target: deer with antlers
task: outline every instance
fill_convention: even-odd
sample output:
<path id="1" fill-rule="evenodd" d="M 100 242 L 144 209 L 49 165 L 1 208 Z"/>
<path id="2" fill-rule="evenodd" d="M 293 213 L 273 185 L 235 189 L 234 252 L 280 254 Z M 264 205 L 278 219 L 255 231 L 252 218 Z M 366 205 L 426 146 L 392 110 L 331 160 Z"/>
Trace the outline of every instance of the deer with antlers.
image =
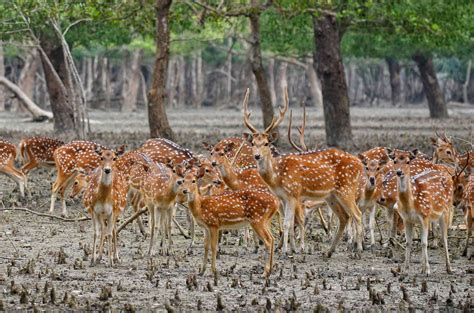
<path id="1" fill-rule="evenodd" d="M 67 216 L 67 212 L 65 198 L 65 193 L 74 181 L 75 177 L 82 171 L 87 172 L 91 172 L 99 166 L 100 162 L 100 156 L 95 152 L 97 149 L 106 150 L 106 148 L 96 143 L 88 141 L 73 141 L 56 149 L 53 153 L 54 160 L 57 174 L 56 179 L 52 186 L 51 203 L 49 212 L 52 213 L 54 210 L 56 198 L 59 193 L 62 205 L 62 216 Z M 124 147 L 121 148 L 123 151 Z"/>
<path id="2" fill-rule="evenodd" d="M 268 277 L 271 272 L 273 261 L 273 251 L 274 239 L 269 228 L 269 224 L 272 217 L 278 209 L 279 205 L 278 200 L 265 188 L 254 187 L 235 191 L 227 191 L 218 195 L 206 196 L 201 195 L 198 185 L 199 176 L 193 171 L 188 170 L 180 182 L 180 190 L 187 198 L 188 205 L 197 223 L 204 228 L 205 232 L 204 247 L 204 256 L 201 274 L 205 272 L 207 262 L 209 247 L 211 248 L 211 263 L 212 271 L 216 274 L 216 259 L 219 230 L 240 228 L 249 225 L 264 243 L 269 256 L 266 263 L 264 271 L 264 276 Z"/>
<path id="3" fill-rule="evenodd" d="M 445 251 L 446 269 L 448 273 L 452 272 L 450 263 L 447 238 L 447 233 L 450 221 L 450 213 L 452 205 L 453 189 L 453 183 L 451 177 L 447 176 L 445 172 L 434 169 L 426 168 L 419 173 L 420 165 L 414 163 L 415 155 L 412 151 L 409 156 L 390 153 L 389 156 L 393 161 L 396 174 L 398 193 L 397 209 L 405 224 L 406 245 L 405 267 L 407 271 L 411 261 L 411 254 L 413 235 L 413 228 L 415 224 L 421 224 L 422 266 L 422 274 L 430 274 L 430 266 L 428 260 L 427 245 L 428 247 L 428 235 L 430 222 L 438 222 L 441 229 L 441 236 Z"/>
<path id="4" fill-rule="evenodd" d="M 55 164 L 53 155 L 55 150 L 64 144 L 64 142 L 60 140 L 47 137 L 36 136 L 27 138 L 21 140 L 19 147 L 20 154 L 23 160 L 24 164 L 21 168 L 21 171 L 26 175 L 32 170 L 41 167 L 50 168 L 54 168 Z"/>
<path id="5" fill-rule="evenodd" d="M 263 132 L 259 132 L 251 123 L 249 119 L 248 104 L 249 91 L 248 88 L 243 102 L 244 112 L 244 123 L 251 133 L 245 135 L 251 143 L 253 152 L 260 174 L 270 189 L 284 204 L 284 227 L 283 252 L 287 253 L 287 244 L 289 232 L 291 241 L 292 250 L 295 250 L 293 225 L 296 217 L 299 221 L 301 237 L 301 249 L 304 250 L 304 212 L 301 206 L 301 200 L 325 200 L 338 217 L 340 222 L 338 230 L 328 254 L 330 257 L 342 236 L 349 219 L 354 219 L 356 224 L 357 240 L 356 255 L 360 256 L 362 249 L 362 237 L 361 214 L 356 202 L 358 190 L 359 179 L 363 171 L 363 166 L 359 159 L 347 153 L 337 149 L 331 149 L 284 155 L 274 157 L 270 148 L 273 137 L 272 130 L 281 123 L 288 108 L 288 95 L 285 91 L 285 104 L 280 110 L 278 118 L 274 118 L 270 124 Z"/>
<path id="6" fill-rule="evenodd" d="M 26 175 L 22 172 L 15 167 L 15 161 L 17 154 L 17 150 L 15 145 L 5 140 L 0 139 L 0 173 L 3 173 L 17 183 L 20 193 L 21 197 L 25 196 Z"/>

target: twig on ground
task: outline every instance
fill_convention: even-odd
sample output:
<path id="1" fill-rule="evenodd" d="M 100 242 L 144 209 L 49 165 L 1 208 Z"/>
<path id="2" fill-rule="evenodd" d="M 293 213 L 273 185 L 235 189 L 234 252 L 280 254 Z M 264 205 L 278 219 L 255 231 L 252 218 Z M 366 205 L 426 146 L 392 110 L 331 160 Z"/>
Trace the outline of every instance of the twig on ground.
<path id="1" fill-rule="evenodd" d="M 76 222 L 89 220 L 92 218 L 88 217 L 84 217 L 75 219 L 68 218 L 64 218 L 59 216 L 43 213 L 38 212 L 25 208 L 5 208 L 4 211 L 22 211 L 34 214 L 39 216 L 46 217 L 54 218 L 60 220 L 64 222 Z"/>

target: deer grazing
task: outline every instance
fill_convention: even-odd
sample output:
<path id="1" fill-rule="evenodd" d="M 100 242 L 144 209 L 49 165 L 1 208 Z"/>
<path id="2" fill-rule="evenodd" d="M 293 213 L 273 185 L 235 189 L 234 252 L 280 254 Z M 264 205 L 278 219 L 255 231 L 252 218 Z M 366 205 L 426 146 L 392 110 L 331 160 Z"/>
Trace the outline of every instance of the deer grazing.
<path id="1" fill-rule="evenodd" d="M 21 197 L 25 196 L 26 175 L 22 172 L 15 167 L 15 160 L 17 155 L 17 151 L 16 146 L 6 140 L 0 139 L 0 172 L 6 175 L 16 182 L 18 186 L 20 193 Z"/>
<path id="2" fill-rule="evenodd" d="M 304 250 L 304 211 L 301 206 L 302 200 L 325 200 L 338 217 L 340 222 L 338 230 L 328 254 L 330 257 L 342 236 L 349 219 L 353 219 L 356 225 L 357 239 L 356 256 L 360 256 L 362 249 L 362 236 L 361 213 L 356 203 L 359 181 L 363 168 L 361 161 L 357 158 L 347 153 L 337 149 L 329 149 L 321 151 L 315 151 L 282 155 L 274 157 L 270 148 L 274 136 L 272 132 L 282 121 L 288 108 L 288 95 L 286 91 L 284 107 L 280 110 L 278 118 L 274 118 L 270 124 L 263 132 L 259 132 L 251 123 L 249 119 L 248 104 L 249 90 L 247 90 L 243 103 L 244 111 L 244 123 L 251 133 L 245 135 L 251 143 L 254 156 L 257 162 L 259 173 L 270 189 L 284 204 L 284 227 L 283 252 L 287 253 L 287 244 L 289 232 L 291 241 L 292 250 L 295 250 L 293 225 L 296 218 L 300 227 L 301 239 L 301 250 Z"/>
<path id="3" fill-rule="evenodd" d="M 91 175 L 89 184 L 84 194 L 84 205 L 87 210 L 92 216 L 93 230 L 93 248 L 91 266 L 95 265 L 102 257 L 105 240 L 108 242 L 108 257 L 109 265 L 112 266 L 119 261 L 117 242 L 116 222 L 126 205 L 127 201 L 128 184 L 126 174 L 116 164 L 119 156 L 123 153 L 122 148 L 116 151 L 104 149 L 103 151 L 100 147 L 95 152 L 99 157 L 100 161 L 99 165 Z M 100 233 L 99 247 L 96 246 L 98 233 Z"/>
<path id="4" fill-rule="evenodd" d="M 430 222 L 438 222 L 441 229 L 441 236 L 445 251 L 446 269 L 448 273 L 452 273 L 449 256 L 447 237 L 447 233 L 450 222 L 450 214 L 452 205 L 453 189 L 453 183 L 451 177 L 447 177 L 445 172 L 428 168 L 415 174 L 415 170 L 419 170 L 420 166 L 414 163 L 415 155 L 412 151 L 409 156 L 404 155 L 388 154 L 393 161 L 397 179 L 398 195 L 397 209 L 405 224 L 406 248 L 405 267 L 408 271 L 411 260 L 411 254 L 413 235 L 413 229 L 415 224 L 421 224 L 422 268 L 422 273 L 430 275 L 430 268 L 427 251 L 428 243 L 428 235 Z"/>
<path id="5" fill-rule="evenodd" d="M 55 150 L 61 146 L 65 143 L 63 141 L 52 138 L 37 136 L 26 138 L 21 140 L 19 147 L 20 154 L 23 160 L 24 164 L 21 168 L 21 171 L 26 175 L 32 170 L 39 167 L 54 168 L 55 164 L 53 155 Z"/>
<path id="6" fill-rule="evenodd" d="M 57 194 L 60 194 L 62 206 L 62 211 L 61 215 L 66 216 L 67 212 L 65 198 L 65 193 L 66 191 L 74 181 L 75 178 L 80 171 L 91 172 L 100 165 L 100 156 L 95 151 L 98 149 L 105 150 L 106 148 L 96 143 L 87 141 L 73 141 L 56 149 L 53 154 L 57 175 L 56 179 L 52 186 L 51 203 L 49 212 L 53 213 Z"/>
<path id="7" fill-rule="evenodd" d="M 188 170 L 185 174 L 183 179 L 177 181 L 181 186 L 179 190 L 186 196 L 188 205 L 197 223 L 204 228 L 205 232 L 204 247 L 204 256 L 201 274 L 204 274 L 206 268 L 209 248 L 211 248 L 211 263 L 212 271 L 216 274 L 216 259 L 219 230 L 240 228 L 249 225 L 264 243 L 269 254 L 264 270 L 264 276 L 268 277 L 271 272 L 273 261 L 273 251 L 274 239 L 270 231 L 269 226 L 272 217 L 278 209 L 279 205 L 278 200 L 266 189 L 257 187 L 244 189 L 236 191 L 227 191 L 218 195 L 206 196 L 201 196 L 198 184 L 199 176 L 193 171 Z"/>

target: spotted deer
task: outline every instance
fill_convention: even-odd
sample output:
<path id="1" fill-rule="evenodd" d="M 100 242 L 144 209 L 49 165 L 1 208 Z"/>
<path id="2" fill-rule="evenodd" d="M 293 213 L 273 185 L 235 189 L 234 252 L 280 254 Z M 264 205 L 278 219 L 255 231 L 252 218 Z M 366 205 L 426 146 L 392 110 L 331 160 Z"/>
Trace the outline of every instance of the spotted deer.
<path id="1" fill-rule="evenodd" d="M 60 140 L 47 137 L 35 136 L 23 139 L 22 139 L 19 145 L 19 149 L 21 157 L 23 160 L 24 164 L 21 168 L 21 171 L 26 175 L 32 170 L 41 167 L 50 168 L 54 168 L 55 164 L 53 155 L 55 150 L 64 144 L 64 142 Z"/>
<path id="2" fill-rule="evenodd" d="M 17 150 L 15 145 L 3 139 L 0 139 L 0 173 L 3 173 L 14 181 L 15 181 L 18 186 L 21 197 L 25 196 L 26 175 L 22 172 L 15 167 L 15 161 L 17 154 Z"/>
<path id="3" fill-rule="evenodd" d="M 259 132 L 251 123 L 249 119 L 248 104 L 249 90 L 247 90 L 243 103 L 244 111 L 244 123 L 251 133 L 245 135 L 251 143 L 253 152 L 260 174 L 270 189 L 284 204 L 284 227 L 283 252 L 287 253 L 287 244 L 289 232 L 293 251 L 295 250 L 294 237 L 294 226 L 295 216 L 298 221 L 301 237 L 301 250 L 304 250 L 304 212 L 301 206 L 302 200 L 325 200 L 338 217 L 340 222 L 338 230 L 331 247 L 328 252 L 328 256 L 331 256 L 342 236 L 349 219 L 354 219 L 356 224 L 357 242 L 356 253 L 359 257 L 362 250 L 362 237 L 361 214 L 356 202 L 359 179 L 363 171 L 363 166 L 359 159 L 347 153 L 337 149 L 331 149 L 290 154 L 274 157 L 270 148 L 274 136 L 272 132 L 282 121 L 288 108 L 288 95 L 286 91 L 284 106 L 280 109 L 279 116 L 273 119 L 270 124 L 263 132 Z"/>
<path id="4" fill-rule="evenodd" d="M 473 229 L 474 209 L 474 173 L 465 176 L 464 185 L 462 196 L 461 205 L 463 208 L 465 217 L 466 225 L 466 239 L 465 246 L 462 253 L 463 256 L 467 256 L 471 259 L 473 254 L 472 252 L 468 255 L 471 237 Z"/>
<path id="5" fill-rule="evenodd" d="M 448 138 L 445 134 L 439 135 L 437 133 L 437 138 L 430 138 L 434 149 L 433 156 L 433 163 L 438 163 L 451 165 L 460 168 L 468 168 L 470 171 L 474 166 L 474 150 L 468 151 L 462 154 L 458 154 L 458 153 L 451 138 Z"/>
<path id="6" fill-rule="evenodd" d="M 183 170 L 181 165 L 175 166 L 170 160 L 165 164 L 157 162 L 153 162 L 147 155 L 143 154 L 142 155 L 148 166 L 145 175 L 141 178 L 139 191 L 141 195 L 144 204 L 148 209 L 149 214 L 150 238 L 150 242 L 148 254 L 154 256 L 155 228 L 159 221 L 161 228 L 168 237 L 168 247 L 163 249 L 167 254 L 172 252 L 171 221 L 174 214 L 176 200 L 178 192 L 178 188 L 182 181 L 177 179 L 181 175 Z"/>
<path id="7" fill-rule="evenodd" d="M 95 152 L 99 157 L 99 165 L 94 171 L 91 176 L 89 184 L 84 194 L 84 205 L 86 209 L 92 216 L 93 230 L 93 249 L 91 262 L 91 266 L 95 265 L 102 257 L 103 249 L 106 239 L 108 243 L 108 261 L 109 266 L 114 266 L 114 264 L 119 262 L 116 225 L 118 218 L 125 208 L 127 201 L 128 184 L 126 174 L 119 169 L 116 164 L 119 157 L 123 152 L 123 150 L 114 151 L 105 149 L 98 148 Z M 97 237 L 100 232 L 99 245 L 97 249 Z"/>
<path id="8" fill-rule="evenodd" d="M 420 166 L 414 163 L 415 155 L 412 151 L 409 156 L 401 155 L 389 154 L 389 157 L 393 160 L 397 183 L 398 193 L 397 209 L 405 224 L 406 247 L 405 268 L 408 271 L 411 260 L 411 255 L 413 235 L 413 228 L 415 224 L 421 224 L 422 268 L 422 274 L 430 275 L 430 268 L 427 251 L 428 243 L 428 235 L 430 222 L 435 222 L 439 223 L 441 230 L 441 236 L 445 252 L 446 269 L 448 273 L 452 272 L 450 263 L 447 238 L 447 233 L 450 221 L 450 213 L 452 205 L 453 189 L 453 183 L 451 177 L 447 176 L 445 172 L 439 170 L 426 168 L 419 173 Z"/>
<path id="9" fill-rule="evenodd" d="M 67 216 L 67 212 L 65 198 L 65 193 L 73 183 L 75 178 L 80 171 L 90 172 L 99 166 L 100 162 L 100 158 L 95 151 L 97 148 L 106 149 L 106 148 L 96 143 L 88 141 L 73 141 L 56 149 L 53 153 L 57 176 L 52 186 L 50 210 L 49 209 L 50 214 L 54 212 L 55 203 L 57 195 L 59 194 L 61 199 L 62 209 L 61 215 Z"/>
<path id="10" fill-rule="evenodd" d="M 375 235 L 374 231 L 375 225 L 375 219 L 377 200 L 380 199 L 382 191 L 382 175 L 379 174 L 388 161 L 388 156 L 385 147 L 376 147 L 358 155 L 364 166 L 364 175 L 361 176 L 359 188 L 358 205 L 364 215 L 367 211 L 369 215 L 368 228 L 370 236 L 370 245 L 372 248 L 375 244 Z"/>
<path id="11" fill-rule="evenodd" d="M 227 191 L 218 195 L 206 196 L 202 196 L 198 187 L 199 176 L 194 172 L 188 170 L 181 181 L 181 186 L 179 190 L 186 196 L 188 205 L 196 221 L 205 231 L 203 264 L 200 273 L 204 274 L 207 263 L 209 247 L 211 248 L 211 263 L 212 271 L 216 274 L 216 259 L 219 231 L 223 229 L 232 229 L 244 227 L 249 225 L 264 243 L 269 256 L 264 269 L 264 276 L 268 277 L 271 273 L 273 261 L 273 253 L 274 239 L 271 233 L 269 226 L 270 221 L 278 209 L 279 205 L 278 200 L 270 193 L 268 189 L 255 187 L 233 191 Z"/>
<path id="12" fill-rule="evenodd" d="M 250 144 L 243 138 L 235 137 L 229 137 L 221 140 L 213 146 L 205 142 L 203 144 L 204 148 L 208 150 L 211 155 L 216 155 L 221 154 L 225 149 L 225 154 L 227 158 L 232 162 L 234 167 L 240 168 L 244 168 L 249 167 L 256 166 L 255 158 L 254 160 L 253 156 L 252 151 Z"/>

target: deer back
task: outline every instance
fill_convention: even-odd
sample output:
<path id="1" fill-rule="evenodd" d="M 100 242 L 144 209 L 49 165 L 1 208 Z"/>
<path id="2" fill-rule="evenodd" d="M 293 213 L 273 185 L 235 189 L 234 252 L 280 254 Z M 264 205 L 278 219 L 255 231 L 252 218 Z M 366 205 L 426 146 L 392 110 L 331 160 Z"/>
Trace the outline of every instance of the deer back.
<path id="1" fill-rule="evenodd" d="M 52 138 L 39 136 L 22 139 L 19 145 L 23 160 L 28 158 L 27 153 L 35 159 L 39 163 L 54 162 L 54 158 L 53 155 L 54 151 L 64 144 L 64 142 L 60 140 Z"/>
<path id="2" fill-rule="evenodd" d="M 6 166 L 10 161 L 15 159 L 17 154 L 16 146 L 9 142 L 9 141 L 2 139 L 0 139 L 0 168 Z"/>

